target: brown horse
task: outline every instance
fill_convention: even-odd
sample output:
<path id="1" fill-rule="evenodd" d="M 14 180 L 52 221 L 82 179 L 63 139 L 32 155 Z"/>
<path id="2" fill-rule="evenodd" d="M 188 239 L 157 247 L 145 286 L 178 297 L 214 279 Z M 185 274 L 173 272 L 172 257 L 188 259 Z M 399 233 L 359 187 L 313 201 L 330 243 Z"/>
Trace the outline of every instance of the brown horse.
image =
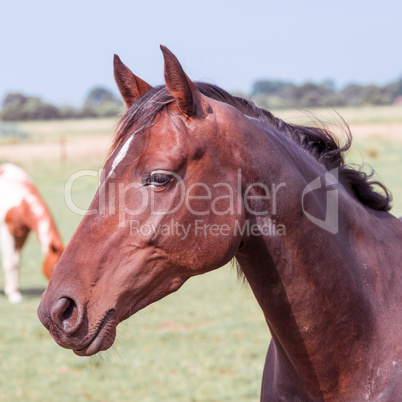
<path id="1" fill-rule="evenodd" d="M 35 231 L 45 257 L 42 267 L 42 271 L 49 280 L 54 268 L 64 250 L 64 246 L 48 208 L 32 182 L 25 172 L 19 167 L 9 163 L 0 165 L 0 241 L 3 267 L 5 274 L 5 292 L 11 304 L 21 302 L 21 295 L 18 289 L 18 273 L 20 253 L 30 231 Z"/>
<path id="2" fill-rule="evenodd" d="M 115 55 L 115 79 L 128 108 L 120 123 L 97 194 L 59 262 L 39 307 L 39 317 L 57 343 L 81 356 L 88 356 L 109 348 L 114 342 L 117 325 L 141 309 L 175 291 L 190 277 L 216 269 L 235 257 L 262 309 L 272 335 L 262 381 L 262 400 L 396 400 L 402 393 L 402 248 L 402 224 L 389 213 L 389 194 L 374 191 L 379 185 L 366 174 L 344 165 L 343 153 L 351 144 L 340 147 L 330 133 L 322 129 L 287 124 L 249 102 L 232 96 L 215 86 L 193 82 L 187 77 L 175 56 L 163 46 L 166 85 L 153 88 L 137 77 Z"/>

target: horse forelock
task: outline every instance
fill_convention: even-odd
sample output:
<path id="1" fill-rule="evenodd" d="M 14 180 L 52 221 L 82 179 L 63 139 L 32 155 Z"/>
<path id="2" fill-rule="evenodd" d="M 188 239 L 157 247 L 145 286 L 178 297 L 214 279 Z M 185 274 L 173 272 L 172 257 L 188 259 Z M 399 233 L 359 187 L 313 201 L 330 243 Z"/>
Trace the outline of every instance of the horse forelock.
<path id="1" fill-rule="evenodd" d="M 296 125 L 287 123 L 276 117 L 270 111 L 258 107 L 252 102 L 243 98 L 232 95 L 216 85 L 199 82 L 194 82 L 195 86 L 203 95 L 234 107 L 246 116 L 254 118 L 269 125 L 292 140 L 301 148 L 309 153 L 328 170 L 339 169 L 339 178 L 342 183 L 349 188 L 359 201 L 373 209 L 387 211 L 391 209 L 392 196 L 386 187 L 378 181 L 372 180 L 374 172 L 366 173 L 361 170 L 348 166 L 345 161 L 344 156 L 345 152 L 349 150 L 352 142 L 352 137 L 349 127 L 343 121 L 347 139 L 345 144 L 341 146 L 333 133 L 323 126 L 321 127 Z M 164 84 L 151 89 L 129 108 L 125 112 L 117 124 L 117 129 L 112 141 L 108 156 L 111 156 L 127 137 L 150 128 L 156 116 L 168 105 L 175 100 Z M 383 193 L 377 192 L 375 187 L 379 187 Z"/>
<path id="2" fill-rule="evenodd" d="M 165 86 L 158 86 L 151 89 L 137 100 L 133 105 L 127 109 L 118 122 L 115 134 L 114 134 L 108 155 L 110 157 L 113 153 L 130 135 L 134 135 L 151 127 L 156 115 L 162 111 L 169 103 L 173 102 L 173 97 Z"/>

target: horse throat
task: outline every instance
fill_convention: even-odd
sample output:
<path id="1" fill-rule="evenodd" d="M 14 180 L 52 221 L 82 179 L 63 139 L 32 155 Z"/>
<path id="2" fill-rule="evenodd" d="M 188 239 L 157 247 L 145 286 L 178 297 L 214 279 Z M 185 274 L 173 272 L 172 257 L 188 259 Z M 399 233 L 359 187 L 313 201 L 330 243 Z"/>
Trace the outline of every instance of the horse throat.
<path id="1" fill-rule="evenodd" d="M 294 377 L 294 385 L 301 393 L 305 390 L 314 390 L 314 397 L 345 386 L 352 370 L 356 374 L 362 367 L 361 353 L 372 342 L 374 321 L 371 303 L 362 288 L 361 277 L 361 265 L 349 242 L 348 233 L 350 226 L 360 227 L 357 220 L 348 212 L 348 208 L 356 208 L 357 202 L 342 188 L 338 188 L 339 209 L 337 218 L 347 222 L 333 230 L 320 227 L 317 222 L 323 222 L 328 202 L 325 188 L 310 195 L 304 190 L 319 177 L 325 181 L 326 170 L 302 150 L 289 151 L 288 145 L 276 136 L 270 136 L 265 150 L 262 146 L 253 158 L 259 160 L 259 166 L 245 174 L 270 188 L 282 186 L 282 194 L 276 194 L 276 204 L 272 206 L 272 197 L 254 197 L 253 211 L 268 211 L 265 215 L 248 214 L 249 227 L 255 226 L 254 232 L 246 234 L 242 249 L 236 254 L 236 258 L 262 309 L 273 339 L 266 365 L 267 371 L 280 369 L 290 375 L 276 377 L 281 379 Z M 268 154 L 262 167 L 259 153 Z M 268 232 L 265 228 L 275 224 L 276 230 Z M 274 384 L 285 389 L 288 385 Z M 317 221 L 310 217 L 317 214 Z M 301 199 L 306 194 L 304 205 Z M 281 233 L 276 229 L 281 226 Z"/>

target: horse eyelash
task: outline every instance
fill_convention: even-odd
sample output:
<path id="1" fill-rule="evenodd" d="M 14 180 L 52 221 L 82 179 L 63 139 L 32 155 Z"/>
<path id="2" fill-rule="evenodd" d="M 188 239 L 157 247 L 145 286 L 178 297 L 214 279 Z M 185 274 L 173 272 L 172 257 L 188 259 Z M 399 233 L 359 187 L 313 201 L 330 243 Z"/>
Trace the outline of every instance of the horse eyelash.
<path id="1" fill-rule="evenodd" d="M 169 172 L 159 171 L 151 171 L 153 172 L 149 173 L 143 181 L 143 185 L 146 186 L 151 186 L 152 184 L 152 175 L 157 174 L 161 174 L 167 176 L 169 176 L 169 180 L 165 181 L 167 182 L 159 183 L 159 186 L 161 186 L 165 185 L 169 183 L 173 177 L 174 176 L 168 173 Z M 157 184 L 156 186 L 158 186 Z"/>

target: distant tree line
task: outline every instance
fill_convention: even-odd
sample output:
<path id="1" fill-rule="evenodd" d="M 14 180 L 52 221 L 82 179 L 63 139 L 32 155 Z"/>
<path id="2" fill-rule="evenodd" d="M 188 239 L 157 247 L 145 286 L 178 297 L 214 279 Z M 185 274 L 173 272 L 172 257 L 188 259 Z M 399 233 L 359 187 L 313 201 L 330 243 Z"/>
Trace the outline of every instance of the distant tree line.
<path id="1" fill-rule="evenodd" d="M 307 108 L 312 107 L 328 107 L 374 105 L 387 105 L 395 103 L 402 103 L 402 79 L 384 86 L 374 85 L 364 85 L 350 84 L 336 91 L 334 81 L 328 80 L 320 84 L 309 82 L 299 85 L 290 82 L 274 80 L 258 80 L 253 83 L 250 98 L 260 106 L 269 109 L 291 107 Z M 4 99 L 0 113 L 0 118 L 5 121 L 39 120 L 85 118 L 108 117 L 119 115 L 123 109 L 123 104 L 121 100 L 115 97 L 113 93 L 107 89 L 98 87 L 91 90 L 81 108 L 76 108 L 69 106 L 63 106 L 59 107 L 43 101 L 38 97 L 26 96 L 20 93 L 9 93 Z"/>
<path id="2" fill-rule="evenodd" d="M 389 105 L 395 103 L 402 103 L 402 79 L 384 86 L 374 85 L 363 85 L 351 84 L 346 86 L 340 90 L 336 90 L 334 82 L 330 80 L 325 81 L 320 84 L 309 82 L 300 85 L 296 85 L 290 82 L 270 80 L 259 80 L 254 83 L 252 88 L 251 99 L 261 106 L 270 109 L 274 108 L 293 107 L 326 107 L 349 106 L 376 105 Z"/>
<path id="3" fill-rule="evenodd" d="M 0 113 L 0 118 L 4 121 L 44 120 L 58 119 L 88 118 L 118 116 L 123 109 L 123 105 L 122 101 L 114 96 L 112 92 L 104 88 L 98 87 L 90 91 L 81 108 L 76 108 L 69 106 L 64 106 L 58 107 L 49 103 L 45 102 L 38 97 L 26 96 L 20 93 L 9 93 L 4 99 Z"/>

